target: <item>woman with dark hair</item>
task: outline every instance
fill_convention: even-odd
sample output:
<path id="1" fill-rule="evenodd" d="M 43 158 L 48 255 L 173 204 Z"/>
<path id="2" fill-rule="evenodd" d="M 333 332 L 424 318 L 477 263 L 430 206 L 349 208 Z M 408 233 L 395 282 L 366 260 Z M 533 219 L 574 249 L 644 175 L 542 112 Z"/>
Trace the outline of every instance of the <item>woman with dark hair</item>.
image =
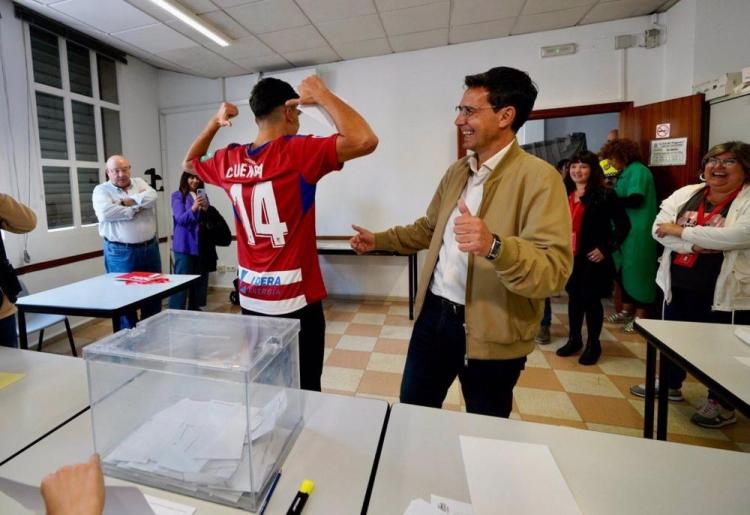
<path id="1" fill-rule="evenodd" d="M 594 365 L 601 355 L 600 335 L 603 323 L 603 308 L 601 299 L 611 296 L 615 272 L 612 254 L 621 244 L 628 233 L 630 226 L 628 218 L 612 191 L 604 186 L 604 175 L 597 156 L 591 152 L 583 151 L 573 156 L 569 169 L 569 176 L 575 186 L 569 197 L 573 229 L 572 242 L 574 257 L 574 268 L 566 286 L 569 297 L 568 311 L 569 319 L 569 338 L 566 344 L 557 350 L 557 355 L 567 357 L 583 349 L 582 326 L 585 315 L 587 330 L 587 346 L 577 361 L 584 365 Z"/>
<path id="2" fill-rule="evenodd" d="M 652 224 L 657 210 L 655 184 L 650 170 L 641 163 L 639 147 L 635 142 L 627 139 L 616 139 L 605 144 L 600 151 L 600 157 L 608 160 L 609 164 L 620 171 L 614 190 L 629 218 L 631 229 L 621 247 L 614 257 L 623 303 L 623 310 L 607 318 L 608 322 L 625 324 L 624 332 L 634 332 L 633 323 L 635 315 L 642 318 L 647 316 L 649 307 L 656 297 L 655 279 L 657 263 L 657 251 L 656 242 L 650 237 Z"/>
<path id="3" fill-rule="evenodd" d="M 665 247 L 655 282 L 664 292 L 663 320 L 750 324 L 750 190 L 750 145 L 742 142 L 730 141 L 712 147 L 703 159 L 702 166 L 701 183 L 689 185 L 679 189 L 662 202 L 660 211 L 653 225 L 653 237 Z M 708 399 L 691 418 L 692 422 L 702 427 L 717 428 L 737 422 L 733 407 L 721 401 L 709 390 Z M 676 401 L 682 400 L 681 386 L 686 377 L 686 372 L 666 359 L 666 372 L 656 386 L 668 388 L 668 399 Z M 636 396 L 645 397 L 645 385 L 635 385 L 629 390 Z"/>
<path id="4" fill-rule="evenodd" d="M 169 301 L 169 309 L 185 309 L 186 297 L 188 301 L 187 308 L 195 311 L 206 304 L 208 283 L 208 275 L 213 261 L 213 270 L 217 259 L 214 245 L 205 246 L 201 244 L 200 228 L 209 204 L 204 188 L 204 184 L 198 177 L 187 172 L 183 172 L 180 181 L 179 190 L 174 192 L 171 197 L 174 226 L 173 239 L 174 267 L 174 274 L 198 274 L 202 277 L 186 291 L 182 291 L 172 296 Z"/>

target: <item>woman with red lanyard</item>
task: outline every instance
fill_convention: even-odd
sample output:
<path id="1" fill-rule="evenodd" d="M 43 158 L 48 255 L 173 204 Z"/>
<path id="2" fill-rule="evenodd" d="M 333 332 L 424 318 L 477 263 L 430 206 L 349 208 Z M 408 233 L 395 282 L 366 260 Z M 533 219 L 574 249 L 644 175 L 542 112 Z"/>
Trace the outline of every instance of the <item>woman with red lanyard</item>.
<path id="1" fill-rule="evenodd" d="M 574 256 L 574 268 L 566 286 L 569 297 L 568 309 L 569 321 L 569 338 L 566 344 L 557 350 L 556 354 L 563 357 L 573 355 L 583 348 L 582 327 L 585 315 L 587 330 L 587 346 L 577 361 L 584 365 L 594 365 L 601 355 L 600 335 L 603 323 L 603 308 L 601 299 L 611 296 L 615 271 L 612 254 L 620 245 L 627 235 L 630 225 L 626 212 L 617 200 L 615 193 L 604 186 L 604 175 L 597 156 L 590 152 L 579 152 L 570 159 L 569 176 L 575 187 L 569 196 L 573 230 L 572 245 Z"/>
<path id="2" fill-rule="evenodd" d="M 703 171 L 700 177 L 702 183 L 681 188 L 664 200 L 653 227 L 654 238 L 665 247 L 656 281 L 664 293 L 663 319 L 668 320 L 719 323 L 750 323 L 750 221 L 750 189 L 748 185 L 750 166 L 750 145 L 740 142 L 727 142 L 712 147 L 702 161 Z M 702 427 L 717 428 L 736 422 L 733 408 L 717 399 L 713 393 L 709 392 L 707 401 L 691 418 L 692 422 Z M 667 386 L 669 400 L 682 401 L 681 387 L 687 373 L 667 360 L 666 375 L 656 387 Z M 645 396 L 645 385 L 634 385 L 630 390 L 634 395 Z"/>

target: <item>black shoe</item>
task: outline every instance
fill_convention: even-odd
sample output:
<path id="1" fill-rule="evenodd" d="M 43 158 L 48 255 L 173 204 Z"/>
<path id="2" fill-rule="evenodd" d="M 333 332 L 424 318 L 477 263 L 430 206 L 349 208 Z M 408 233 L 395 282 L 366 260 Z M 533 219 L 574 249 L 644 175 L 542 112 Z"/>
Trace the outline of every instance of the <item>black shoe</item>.
<path id="1" fill-rule="evenodd" d="M 578 352 L 583 346 L 582 340 L 569 339 L 565 345 L 557 350 L 556 353 L 559 356 L 563 357 L 567 357 L 572 355 Z"/>
<path id="2" fill-rule="evenodd" d="M 583 365 L 594 365 L 598 360 L 601 355 L 601 345 L 599 340 L 594 341 L 589 341 L 584 351 L 579 358 L 579 363 Z"/>

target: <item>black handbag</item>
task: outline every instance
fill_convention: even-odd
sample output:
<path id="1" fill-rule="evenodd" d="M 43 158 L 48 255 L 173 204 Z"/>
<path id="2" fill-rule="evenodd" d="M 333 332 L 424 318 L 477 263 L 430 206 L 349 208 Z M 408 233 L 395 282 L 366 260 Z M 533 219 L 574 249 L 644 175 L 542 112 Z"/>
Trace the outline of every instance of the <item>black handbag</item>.
<path id="1" fill-rule="evenodd" d="M 3 240 L 0 235 L 0 303 L 2 300 L 3 296 L 7 297 L 11 303 L 15 303 L 18 295 L 22 290 L 21 285 L 18 279 L 15 271 L 12 265 L 7 258 Z"/>
<path id="2" fill-rule="evenodd" d="M 227 223 L 217 209 L 213 206 L 209 205 L 204 217 L 203 226 L 203 232 L 213 245 L 225 247 L 230 245 L 232 241 L 232 233 Z"/>

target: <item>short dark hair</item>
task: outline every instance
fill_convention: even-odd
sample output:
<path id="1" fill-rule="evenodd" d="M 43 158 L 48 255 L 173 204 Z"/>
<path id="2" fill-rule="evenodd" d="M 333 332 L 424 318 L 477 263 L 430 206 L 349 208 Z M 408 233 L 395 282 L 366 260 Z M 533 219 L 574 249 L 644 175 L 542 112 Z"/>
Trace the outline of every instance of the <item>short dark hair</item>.
<path id="1" fill-rule="evenodd" d="M 587 196 L 596 190 L 604 187 L 605 181 L 604 173 L 601 167 L 598 156 L 592 152 L 588 151 L 579 151 L 571 157 L 569 165 L 578 164 L 585 164 L 589 166 L 590 170 L 590 174 L 586 184 L 585 195 Z"/>
<path id="2" fill-rule="evenodd" d="M 712 146 L 703 158 L 701 164 L 701 169 L 704 168 L 709 158 L 713 158 L 724 153 L 733 153 L 742 167 L 747 179 L 750 180 L 750 145 L 741 141 L 729 141 Z"/>
<path id="3" fill-rule="evenodd" d="M 495 67 L 483 73 L 465 76 L 465 87 L 470 88 L 485 88 L 488 92 L 488 99 L 495 112 L 504 107 L 509 106 L 515 107 L 516 113 L 512 126 L 513 131 L 517 132 L 527 120 L 533 108 L 538 93 L 538 89 L 527 73 L 510 67 Z"/>
<path id="4" fill-rule="evenodd" d="M 256 118 L 261 119 L 267 116 L 278 107 L 285 105 L 287 100 L 299 98 L 299 96 L 292 86 L 286 82 L 276 78 L 269 77 L 262 79 L 256 83 L 251 92 L 249 99 L 249 105 Z"/>

